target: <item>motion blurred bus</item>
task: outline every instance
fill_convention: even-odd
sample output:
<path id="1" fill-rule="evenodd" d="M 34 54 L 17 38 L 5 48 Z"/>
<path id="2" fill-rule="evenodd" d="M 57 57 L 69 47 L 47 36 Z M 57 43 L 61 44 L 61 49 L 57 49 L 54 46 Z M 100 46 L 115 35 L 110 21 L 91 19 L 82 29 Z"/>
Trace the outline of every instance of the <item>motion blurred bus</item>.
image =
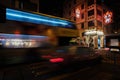
<path id="1" fill-rule="evenodd" d="M 24 62 L 24 56 L 26 52 L 26 49 L 31 48 L 35 48 L 49 45 L 52 46 L 60 46 L 69 45 L 69 40 L 74 37 L 77 37 L 78 35 L 78 30 L 77 32 L 76 27 L 74 23 L 74 22 L 64 19 L 52 16 L 39 13 L 25 11 L 8 8 L 5 8 L 5 12 L 6 20 L 4 23 L 0 23 L 0 44 L 1 58 L 0 56 L 1 63 L 7 64 L 11 64 Z"/>

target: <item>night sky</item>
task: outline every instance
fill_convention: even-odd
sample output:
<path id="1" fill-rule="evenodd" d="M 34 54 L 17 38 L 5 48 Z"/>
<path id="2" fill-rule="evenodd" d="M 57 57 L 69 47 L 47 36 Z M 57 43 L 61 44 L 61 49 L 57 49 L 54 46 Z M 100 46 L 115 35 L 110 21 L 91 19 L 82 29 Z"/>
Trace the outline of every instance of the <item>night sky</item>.
<path id="1" fill-rule="evenodd" d="M 120 0 L 103 0 L 106 5 L 114 9 L 115 8 L 118 6 L 120 6 Z"/>
<path id="2" fill-rule="evenodd" d="M 63 4 L 65 0 L 40 0 L 40 12 L 46 14 L 52 15 L 60 17 L 62 17 L 63 9 Z M 115 10 L 114 11 L 120 7 L 120 0 L 101 0 L 105 2 L 103 3 L 108 6 L 111 10 Z M 68 1 L 69 1 L 70 0 L 68 0 Z"/>
<path id="3" fill-rule="evenodd" d="M 40 0 L 40 12 L 43 13 L 56 16 L 61 17 L 62 17 L 63 9 L 63 2 L 66 0 Z"/>
<path id="4" fill-rule="evenodd" d="M 113 12 L 114 17 L 119 15 L 120 13 L 119 9 L 120 11 L 120 0 L 104 0 L 104 4 Z"/>

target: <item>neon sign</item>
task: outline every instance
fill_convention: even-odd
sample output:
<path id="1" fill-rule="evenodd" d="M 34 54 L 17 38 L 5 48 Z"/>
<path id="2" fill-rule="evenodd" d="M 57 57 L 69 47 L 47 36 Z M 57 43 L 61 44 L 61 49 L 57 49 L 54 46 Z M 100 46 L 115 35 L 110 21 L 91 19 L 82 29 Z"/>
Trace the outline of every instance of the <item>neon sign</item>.
<path id="1" fill-rule="evenodd" d="M 76 13 L 76 17 L 79 18 L 80 18 L 80 9 L 78 7 L 75 12 Z"/>
<path id="2" fill-rule="evenodd" d="M 104 14 L 104 23 L 107 24 L 111 23 L 112 21 L 112 12 L 108 11 Z"/>

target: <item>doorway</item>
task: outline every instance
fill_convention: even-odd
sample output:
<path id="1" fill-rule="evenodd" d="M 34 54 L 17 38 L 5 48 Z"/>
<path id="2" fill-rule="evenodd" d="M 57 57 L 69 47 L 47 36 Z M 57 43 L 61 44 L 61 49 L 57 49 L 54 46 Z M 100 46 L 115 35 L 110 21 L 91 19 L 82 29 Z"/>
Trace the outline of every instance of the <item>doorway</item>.
<path id="1" fill-rule="evenodd" d="M 58 37 L 58 46 L 69 46 L 69 41 L 74 37 Z"/>

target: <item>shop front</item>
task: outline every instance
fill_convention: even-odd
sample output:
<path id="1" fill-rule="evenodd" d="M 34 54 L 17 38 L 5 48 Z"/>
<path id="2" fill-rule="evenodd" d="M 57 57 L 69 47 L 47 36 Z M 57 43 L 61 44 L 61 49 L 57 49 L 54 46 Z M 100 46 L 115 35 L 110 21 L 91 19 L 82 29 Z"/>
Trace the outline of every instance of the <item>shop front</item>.
<path id="1" fill-rule="evenodd" d="M 58 46 L 66 46 L 70 45 L 70 41 L 72 38 L 76 38 L 78 35 L 78 30 L 72 29 L 59 28 L 55 28 L 52 30 L 54 30 L 56 37 L 57 35 L 58 42 Z"/>
<path id="2" fill-rule="evenodd" d="M 83 39 L 85 44 L 89 47 L 95 48 L 99 49 L 104 47 L 104 33 L 102 31 L 94 30 L 87 30 L 84 32 Z"/>

